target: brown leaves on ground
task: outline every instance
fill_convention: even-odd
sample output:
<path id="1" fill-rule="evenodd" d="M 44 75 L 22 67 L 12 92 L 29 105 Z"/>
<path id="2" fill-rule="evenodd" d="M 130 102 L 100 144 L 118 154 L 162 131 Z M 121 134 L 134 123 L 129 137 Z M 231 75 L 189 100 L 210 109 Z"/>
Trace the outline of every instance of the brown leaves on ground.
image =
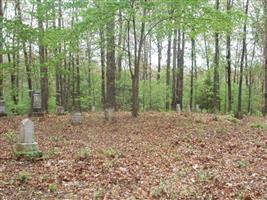
<path id="1" fill-rule="evenodd" d="M 95 113 L 91 114 L 84 114 L 85 119 L 82 125 L 73 127 L 70 123 L 70 116 L 61 116 L 49 115 L 42 118 L 32 118 L 35 124 L 37 141 L 44 154 L 43 159 L 32 161 L 12 159 L 10 143 L 6 136 L 8 131 L 17 132 L 22 117 L 0 118 L 0 199 L 154 199 L 245 199 L 267 199 L 267 133 L 265 128 L 266 120 L 258 118 L 249 117 L 242 120 L 236 120 L 228 116 L 217 116 L 205 114 L 146 113 L 135 119 L 131 117 L 129 113 L 117 113 L 115 123 L 105 122 L 102 113 Z M 261 124 L 261 126 L 251 124 Z"/>

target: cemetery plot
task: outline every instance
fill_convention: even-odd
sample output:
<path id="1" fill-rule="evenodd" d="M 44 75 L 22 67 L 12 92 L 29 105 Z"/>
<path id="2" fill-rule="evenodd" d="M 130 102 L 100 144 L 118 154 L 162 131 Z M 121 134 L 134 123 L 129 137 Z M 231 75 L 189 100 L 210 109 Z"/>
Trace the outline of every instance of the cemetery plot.
<path id="1" fill-rule="evenodd" d="M 240 120 L 227 116 L 191 113 L 186 112 L 178 114 L 174 113 L 146 113 L 134 120 L 129 113 L 117 113 L 114 122 L 105 121 L 102 113 L 83 113 L 83 122 L 77 126 L 72 125 L 70 120 L 73 115 L 48 115 L 44 118 L 33 118 L 35 140 L 32 136 L 33 131 L 31 122 L 27 120 L 22 123 L 30 137 L 22 137 L 23 141 L 31 143 L 37 142 L 43 156 L 32 161 L 25 159 L 15 159 L 12 155 L 12 144 L 17 142 L 16 137 L 23 117 L 1 118 L 0 123 L 0 196 L 4 199 L 189 199 L 267 199 L 266 185 L 267 181 L 267 121 L 263 118 L 248 117 Z"/>

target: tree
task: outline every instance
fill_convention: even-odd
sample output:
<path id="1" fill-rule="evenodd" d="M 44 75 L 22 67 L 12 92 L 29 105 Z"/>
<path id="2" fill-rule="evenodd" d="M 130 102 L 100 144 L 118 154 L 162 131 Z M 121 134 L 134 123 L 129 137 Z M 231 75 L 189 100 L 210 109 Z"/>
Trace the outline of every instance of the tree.
<path id="1" fill-rule="evenodd" d="M 244 23 L 243 30 L 242 48 L 242 51 L 240 65 L 240 76 L 239 81 L 238 98 L 238 104 L 236 116 L 238 118 L 242 118 L 242 92 L 243 76 L 244 66 L 244 62 L 247 46 L 246 42 L 247 34 L 247 18 L 246 18 Z M 249 0 L 246 1 L 245 9 L 245 13 L 247 16 L 248 12 L 249 4 Z"/>
<path id="2" fill-rule="evenodd" d="M 266 116 L 267 112 L 267 0 L 265 0 L 264 3 L 264 24 L 265 30 L 264 28 L 265 32 L 264 35 L 265 40 L 264 53 L 264 57 L 265 73 L 265 101 L 264 112 Z"/>

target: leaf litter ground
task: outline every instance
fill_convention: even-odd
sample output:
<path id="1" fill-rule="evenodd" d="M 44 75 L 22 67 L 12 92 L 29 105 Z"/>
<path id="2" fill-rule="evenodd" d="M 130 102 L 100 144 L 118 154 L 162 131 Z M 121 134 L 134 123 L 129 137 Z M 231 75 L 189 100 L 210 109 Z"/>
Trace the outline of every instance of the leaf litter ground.
<path id="1" fill-rule="evenodd" d="M 70 115 L 62 116 L 48 115 L 43 118 L 32 118 L 35 125 L 37 142 L 44 153 L 43 158 L 34 161 L 13 159 L 11 152 L 11 146 L 12 132 L 17 133 L 20 122 L 24 117 L 0 118 L 0 199 L 223 199 L 242 199 L 247 200 L 252 199 L 267 200 L 267 122 L 265 118 L 248 117 L 242 120 L 237 120 L 229 116 L 218 115 L 185 113 L 181 114 L 148 112 L 142 114 L 138 119 L 131 118 L 130 113 L 117 113 L 115 122 L 104 122 L 102 113 L 94 113 L 84 114 L 84 123 L 79 126 L 71 126 L 70 121 Z"/>

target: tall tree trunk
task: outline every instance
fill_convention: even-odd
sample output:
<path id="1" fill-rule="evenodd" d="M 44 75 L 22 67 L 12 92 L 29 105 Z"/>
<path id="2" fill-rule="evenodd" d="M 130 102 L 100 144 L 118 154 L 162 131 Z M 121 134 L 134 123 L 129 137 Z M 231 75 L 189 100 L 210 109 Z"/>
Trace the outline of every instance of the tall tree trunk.
<path id="1" fill-rule="evenodd" d="M 3 52 L 2 54 L 3 46 L 3 32 L 2 28 L 4 27 L 2 27 L 3 21 L 3 4 L 2 0 L 0 0 L 0 65 L 4 64 L 3 63 Z M 3 97 L 3 77 L 4 79 L 3 69 L 1 65 L 0 70 L 0 99 L 4 98 Z"/>
<path id="2" fill-rule="evenodd" d="M 220 95 L 219 78 L 219 33 L 216 32 L 215 35 L 215 48 L 214 65 L 214 74 L 213 97 L 213 108 L 214 112 L 216 112 L 220 110 Z M 216 9 L 219 10 L 219 0 L 216 0 Z"/>
<path id="3" fill-rule="evenodd" d="M 194 63 L 195 65 L 194 59 L 195 61 L 194 56 L 195 45 L 195 41 L 192 37 L 191 42 L 191 69 L 190 84 L 190 110 L 194 109 L 193 108 L 193 102 L 194 86 L 194 74 L 195 68 L 193 67 L 195 67 Z"/>
<path id="4" fill-rule="evenodd" d="M 167 60 L 166 77 L 166 110 L 169 110 L 170 108 L 170 99 L 169 95 L 170 91 L 170 82 L 171 72 L 170 68 L 171 60 L 171 43 L 172 35 L 171 30 L 168 35 L 168 43 L 167 56 Z"/>
<path id="5" fill-rule="evenodd" d="M 101 101 L 104 109 L 105 106 L 106 96 L 106 80 L 105 76 L 106 78 L 105 61 L 105 42 L 104 33 L 101 29 L 100 34 L 100 48 L 101 64 L 101 94 L 102 92 L 101 98 L 102 96 Z"/>
<path id="6" fill-rule="evenodd" d="M 264 53 L 264 57 L 265 73 L 265 100 L 264 113 L 266 116 L 267 112 L 267 0 L 265 0 L 264 3 L 264 12 L 265 20 L 264 18 L 265 24 L 264 22 L 265 26 L 265 42 Z"/>
<path id="7" fill-rule="evenodd" d="M 160 78 L 161 66 L 162 52 L 162 42 L 160 38 L 157 38 L 157 42 L 158 56 L 158 67 L 157 71 L 158 69 L 157 74 L 157 80 L 161 79 Z"/>
<path id="8" fill-rule="evenodd" d="M 39 36 L 39 52 L 40 68 L 41 86 L 42 107 L 42 109 L 44 112 L 48 112 L 48 72 L 48 68 L 45 64 L 45 49 L 43 43 L 42 45 L 42 41 L 44 30 L 43 25 L 42 16 L 38 16 L 38 20 Z M 40 11 L 42 2 L 41 0 L 37 0 L 37 10 Z"/>
<path id="9" fill-rule="evenodd" d="M 133 18 L 133 22 L 134 40 L 134 72 L 132 78 L 132 115 L 133 117 L 137 117 L 139 112 L 139 77 L 140 67 L 140 63 L 142 48 L 145 37 L 145 23 L 143 19 L 141 23 L 140 36 L 139 40 L 138 41 L 136 22 L 136 17 L 134 14 Z M 143 8 L 143 12 L 142 17 L 144 18 L 146 15 L 146 8 Z"/>
<path id="10" fill-rule="evenodd" d="M 228 105 L 227 110 L 229 113 L 232 109 L 232 91 L 231 86 L 232 88 L 231 83 L 231 37 L 229 33 L 227 36 L 227 53 L 226 57 L 227 63 L 227 82 L 228 98 Z M 232 6 L 232 0 L 227 0 L 227 10 L 229 13 Z"/>
<path id="11" fill-rule="evenodd" d="M 106 26 L 107 42 L 107 52 L 106 56 L 107 68 L 107 91 L 106 96 L 105 109 L 111 109 L 115 110 L 116 105 L 115 86 L 115 75 L 116 71 L 115 52 L 115 38 L 114 34 L 115 25 L 114 16 L 115 15 L 111 16 L 109 21 Z"/>
<path id="12" fill-rule="evenodd" d="M 247 29 L 247 18 L 244 23 L 243 32 L 242 49 L 241 59 L 240 64 L 240 77 L 239 81 L 238 96 L 238 104 L 236 116 L 238 118 L 242 118 L 242 88 L 243 80 L 244 62 L 245 56 L 247 45 L 246 46 Z M 249 4 L 249 0 L 247 0 L 245 8 L 245 13 L 247 16 L 248 12 Z"/>
<path id="13" fill-rule="evenodd" d="M 177 71 L 176 73 L 177 69 L 176 71 L 177 63 L 177 32 L 178 34 L 177 29 L 174 30 L 173 45 L 173 60 L 172 77 L 172 109 L 175 110 L 176 108 L 176 101 L 177 97 L 176 90 L 176 79 Z"/>

